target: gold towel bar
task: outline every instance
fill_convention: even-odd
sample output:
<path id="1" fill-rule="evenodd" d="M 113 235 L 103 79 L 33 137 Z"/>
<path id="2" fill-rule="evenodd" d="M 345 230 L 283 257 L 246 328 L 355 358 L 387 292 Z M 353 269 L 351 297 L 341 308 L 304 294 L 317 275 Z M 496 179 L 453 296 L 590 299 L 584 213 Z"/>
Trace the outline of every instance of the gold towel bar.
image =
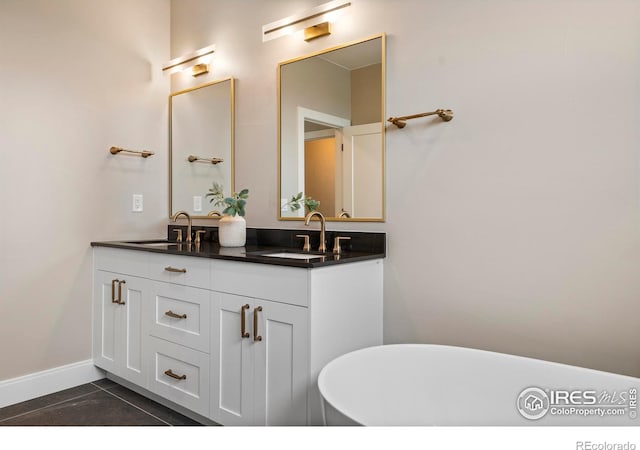
<path id="1" fill-rule="evenodd" d="M 110 153 L 114 155 L 115 155 L 121 152 L 125 152 L 130 153 L 137 154 L 142 157 L 146 158 L 156 153 L 147 150 L 139 151 L 137 151 L 125 149 L 118 147 L 114 146 L 110 148 Z"/>
<path id="2" fill-rule="evenodd" d="M 216 164 L 223 162 L 225 160 L 218 158 L 201 158 L 197 156 L 191 155 L 189 155 L 188 160 L 189 162 L 202 161 L 210 163 L 215 165 Z"/>
<path id="3" fill-rule="evenodd" d="M 447 122 L 453 119 L 453 111 L 448 109 L 437 109 L 437 110 L 430 112 L 398 117 L 392 117 L 387 120 L 400 128 L 404 128 L 406 125 L 406 120 L 417 118 L 424 117 L 437 114 L 443 121 Z"/>

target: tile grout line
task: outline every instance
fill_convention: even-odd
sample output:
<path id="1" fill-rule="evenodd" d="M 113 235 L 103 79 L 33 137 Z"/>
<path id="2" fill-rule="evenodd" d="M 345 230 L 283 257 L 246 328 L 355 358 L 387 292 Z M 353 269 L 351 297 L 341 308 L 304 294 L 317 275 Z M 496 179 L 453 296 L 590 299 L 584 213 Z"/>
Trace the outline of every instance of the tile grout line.
<path id="1" fill-rule="evenodd" d="M 49 408 L 53 406 L 56 406 L 66 402 L 76 400 L 83 397 L 93 394 L 99 391 L 101 388 L 97 386 L 92 383 L 91 384 L 98 389 L 84 394 L 73 397 L 53 403 L 49 404 L 45 406 L 24 412 L 4 419 L 0 419 L 0 424 L 9 420 L 13 419 Z"/>
<path id="2" fill-rule="evenodd" d="M 169 426 L 173 426 L 172 424 L 161 419 L 153 414 L 134 404 L 115 394 L 105 389 L 98 386 L 98 388 L 120 400 L 138 409 L 148 415 L 156 419 Z"/>

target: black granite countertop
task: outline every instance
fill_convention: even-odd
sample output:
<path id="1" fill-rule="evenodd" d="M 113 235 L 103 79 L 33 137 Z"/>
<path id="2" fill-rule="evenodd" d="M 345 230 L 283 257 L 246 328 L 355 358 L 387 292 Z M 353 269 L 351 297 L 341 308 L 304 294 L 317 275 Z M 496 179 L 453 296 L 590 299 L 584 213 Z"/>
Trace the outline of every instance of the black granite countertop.
<path id="1" fill-rule="evenodd" d="M 322 253 L 316 251 L 302 252 L 302 241 L 294 235 L 299 234 L 310 234 L 312 248 L 316 248 L 319 241 L 318 231 L 301 230 L 247 229 L 247 244 L 243 247 L 221 247 L 217 242 L 217 227 L 194 227 L 194 231 L 199 228 L 207 231 L 200 245 L 180 243 L 166 239 L 149 240 L 92 242 L 93 247 L 106 247 L 165 254 L 276 265 L 305 268 L 312 268 L 382 258 L 386 256 L 385 233 L 337 232 L 327 233 L 327 246 L 328 252 Z M 350 240 L 342 241 L 343 250 L 341 254 L 332 254 L 334 236 L 350 236 Z M 273 253 L 307 254 L 314 257 L 309 259 L 264 256 Z M 168 232 L 170 234 L 177 226 L 170 226 Z"/>

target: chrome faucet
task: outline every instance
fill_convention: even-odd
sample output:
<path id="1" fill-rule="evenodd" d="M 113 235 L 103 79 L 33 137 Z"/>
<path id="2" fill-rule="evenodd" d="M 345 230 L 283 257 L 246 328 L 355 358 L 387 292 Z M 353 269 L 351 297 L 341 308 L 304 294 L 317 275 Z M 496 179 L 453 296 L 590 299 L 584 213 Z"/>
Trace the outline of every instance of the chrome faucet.
<path id="1" fill-rule="evenodd" d="M 182 215 L 186 217 L 188 222 L 187 229 L 186 243 L 190 244 L 192 241 L 192 220 L 190 215 L 185 211 L 181 210 L 172 215 L 171 218 L 174 222 L 176 222 L 178 217 Z"/>
<path id="2" fill-rule="evenodd" d="M 321 229 L 320 227 L 320 243 L 318 251 L 322 252 L 326 252 L 325 235 L 326 228 L 325 217 L 318 211 L 309 212 L 305 218 L 305 225 L 308 226 L 312 217 L 317 215 L 319 217 Z"/>

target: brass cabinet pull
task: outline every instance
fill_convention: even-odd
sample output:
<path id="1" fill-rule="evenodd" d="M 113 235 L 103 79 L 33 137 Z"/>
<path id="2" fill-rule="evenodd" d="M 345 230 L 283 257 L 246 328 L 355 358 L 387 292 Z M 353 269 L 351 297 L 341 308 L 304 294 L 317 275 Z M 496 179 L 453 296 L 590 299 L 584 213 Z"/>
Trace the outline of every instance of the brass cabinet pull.
<path id="1" fill-rule="evenodd" d="M 250 335 L 246 330 L 246 325 L 245 310 L 250 308 L 250 304 L 246 304 L 242 306 L 241 311 L 241 336 L 242 338 L 246 338 L 250 337 Z"/>
<path id="2" fill-rule="evenodd" d="M 171 369 L 168 370 L 164 372 L 164 374 L 172 378 L 179 380 L 186 380 L 187 376 L 185 374 L 181 375 L 176 375 L 178 374 L 173 373 Z"/>
<path id="3" fill-rule="evenodd" d="M 170 317 L 180 319 L 186 319 L 187 317 L 187 315 L 186 314 L 182 314 L 180 315 L 175 313 L 170 310 L 164 313 L 164 314 Z"/>
<path id="4" fill-rule="evenodd" d="M 111 299 L 112 303 L 118 303 L 118 301 L 116 299 L 115 292 L 116 294 L 115 285 L 116 283 L 120 283 L 118 279 L 113 279 L 111 283 L 111 287 L 112 291 Z"/>
<path id="5" fill-rule="evenodd" d="M 186 268 L 184 268 L 180 269 L 169 266 L 168 266 L 164 268 L 165 271 L 177 273 L 185 273 L 187 272 Z"/>
<path id="6" fill-rule="evenodd" d="M 118 281 L 118 298 L 116 302 L 114 302 L 120 305 L 124 305 L 126 303 L 122 301 L 122 284 L 124 284 L 127 282 L 124 280 L 115 280 Z"/>
<path id="7" fill-rule="evenodd" d="M 253 327 L 254 341 L 262 341 L 262 337 L 258 334 L 258 312 L 262 311 L 262 306 L 257 306 L 259 307 L 254 308 L 253 317 Z"/>

